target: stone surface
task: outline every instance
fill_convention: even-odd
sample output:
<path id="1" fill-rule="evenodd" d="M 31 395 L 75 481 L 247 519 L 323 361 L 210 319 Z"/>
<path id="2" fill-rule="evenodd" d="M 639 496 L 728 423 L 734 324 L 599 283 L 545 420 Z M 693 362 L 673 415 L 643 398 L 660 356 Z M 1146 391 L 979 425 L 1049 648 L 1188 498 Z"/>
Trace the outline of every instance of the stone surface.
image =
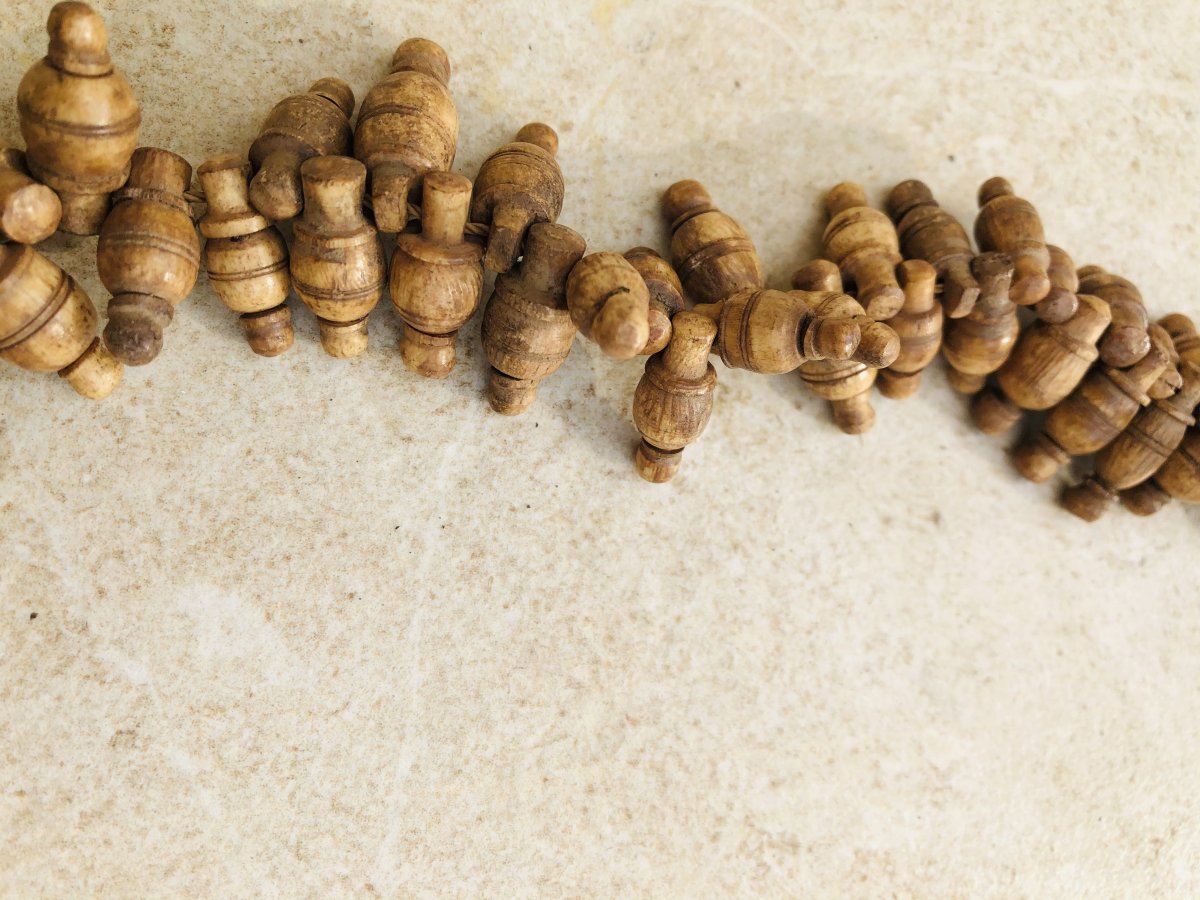
<path id="1" fill-rule="evenodd" d="M 1056 508 L 1053 488 L 1024 483 L 934 370 L 915 399 L 877 402 L 877 427 L 861 439 L 843 436 L 797 378 L 721 371 L 713 421 L 670 487 L 636 478 L 629 404 L 640 366 L 613 363 L 581 343 L 527 416 L 509 420 L 488 410 L 477 320 L 464 331 L 458 369 L 443 383 L 408 374 L 395 350 L 399 329 L 386 299 L 371 319 L 371 351 L 349 364 L 323 355 L 312 317 L 296 302 L 297 345 L 279 360 L 255 358 L 204 280 L 168 330 L 164 352 L 100 405 L 81 400 L 60 379 L 0 367 L 0 893 L 15 896 L 993 896 L 1196 896 L 1200 887 L 1200 607 L 1196 597 L 1199 512 L 1174 505 L 1146 522 L 1117 511 L 1090 527 Z M 1154 311 L 1196 314 L 1200 136 L 1200 13 L 1185 0 L 1155 4 L 943 3 L 939 12 L 900 3 L 462 3 L 181 0 L 172 4 L 109 1 L 113 52 L 144 102 L 144 143 L 166 145 L 192 160 L 248 145 L 270 104 L 325 74 L 344 76 L 362 97 L 403 37 L 425 34 L 448 47 L 464 136 L 457 168 L 467 174 L 528 119 L 557 125 L 568 192 L 563 218 L 600 249 L 666 245 L 656 197 L 674 179 L 697 177 L 755 236 L 774 285 L 818 248 L 820 191 L 845 178 L 863 181 L 876 203 L 897 180 L 919 175 L 954 213 L 970 219 L 979 182 L 1001 172 L 1040 207 L 1052 241 L 1138 281 Z M 10 90 L 43 49 L 47 0 L 7 0 L 0 15 L 0 77 Z M 89 239 L 58 238 L 47 247 L 104 306 Z M 15 104 L 0 107 L 0 136 L 17 139 Z"/>

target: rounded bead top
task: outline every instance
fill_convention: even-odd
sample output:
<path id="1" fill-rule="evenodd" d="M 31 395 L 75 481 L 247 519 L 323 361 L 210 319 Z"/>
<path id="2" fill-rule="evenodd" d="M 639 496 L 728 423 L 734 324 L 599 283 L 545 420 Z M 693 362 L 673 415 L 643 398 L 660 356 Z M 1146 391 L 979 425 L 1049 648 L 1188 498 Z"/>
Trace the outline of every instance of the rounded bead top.
<path id="1" fill-rule="evenodd" d="M 327 77 L 318 80 L 309 87 L 308 92 L 324 97 L 336 105 L 347 118 L 352 115 L 355 107 L 355 95 L 349 84 L 339 78 Z"/>
<path id="2" fill-rule="evenodd" d="M 846 210 L 859 207 L 866 207 L 868 203 L 865 192 L 862 186 L 853 182 L 843 182 L 830 189 L 825 197 L 824 204 L 827 215 L 831 218 Z"/>
<path id="3" fill-rule="evenodd" d="M 989 179 L 982 184 L 978 193 L 978 204 L 981 208 L 992 200 L 1002 196 L 1013 196 L 1015 192 L 1010 182 L 1003 177 L 997 176 Z"/>
<path id="4" fill-rule="evenodd" d="M 51 65 L 67 73 L 85 76 L 95 76 L 107 74 L 112 71 L 112 63 L 107 48 L 109 42 L 104 18 L 87 4 L 78 0 L 64 0 L 53 7 L 47 21 L 49 44 L 47 58 Z"/>
<path id="5" fill-rule="evenodd" d="M 445 85 L 449 84 L 451 73 L 450 61 L 444 49 L 435 42 L 422 38 L 411 38 L 400 44 L 393 56 L 391 68 L 392 73 L 404 71 L 416 71 L 429 75 Z"/>
<path id="6" fill-rule="evenodd" d="M 703 185 L 693 180 L 685 180 L 674 183 L 664 192 L 661 202 L 661 206 L 664 217 L 675 227 L 686 219 L 714 208 L 711 196 Z"/>
<path id="7" fill-rule="evenodd" d="M 897 221 L 914 208 L 923 205 L 933 205 L 935 201 L 931 190 L 924 182 L 914 179 L 910 179 L 896 185 L 888 195 L 886 205 L 890 216 Z"/>
<path id="8" fill-rule="evenodd" d="M 518 132 L 515 141 L 536 145 L 553 156 L 557 154 L 559 142 L 557 134 L 553 128 L 543 123 L 535 122 L 524 125 Z"/>

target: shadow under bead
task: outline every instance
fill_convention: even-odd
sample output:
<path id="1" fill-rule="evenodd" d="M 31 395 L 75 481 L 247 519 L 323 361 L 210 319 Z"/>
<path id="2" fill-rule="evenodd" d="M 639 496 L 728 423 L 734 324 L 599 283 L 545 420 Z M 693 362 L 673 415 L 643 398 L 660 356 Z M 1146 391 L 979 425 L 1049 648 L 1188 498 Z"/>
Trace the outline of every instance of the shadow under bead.
<path id="1" fill-rule="evenodd" d="M 942 289 L 941 301 L 948 318 L 961 318 L 971 311 L 980 293 L 980 288 L 971 271 L 971 261 L 975 255 L 968 234 L 957 218 L 939 206 L 928 186 L 919 180 L 907 180 L 895 186 L 890 193 L 887 202 L 889 214 L 895 223 L 904 258 L 924 260 L 935 267 Z"/>
<path id="2" fill-rule="evenodd" d="M 895 269 L 902 260 L 896 228 L 886 214 L 869 206 L 863 188 L 856 183 L 844 182 L 829 190 L 824 199 L 825 211 L 830 220 L 823 233 L 822 256 L 838 265 L 847 290 L 853 292 L 868 315 L 877 320 L 888 320 L 899 311 L 904 302 L 904 295 L 896 279 Z"/>
<path id="3" fill-rule="evenodd" d="M 0 245 L 0 357 L 26 370 L 37 372 L 58 372 L 81 396 L 96 400 L 107 397 L 122 380 L 123 368 L 97 336 L 98 314 L 86 292 L 64 271 L 29 245 Z"/>
<path id="4" fill-rule="evenodd" d="M 567 280 L 567 301 L 571 316 L 581 334 L 598 345 L 605 355 L 617 360 L 629 359 L 641 353 L 650 336 L 649 312 L 650 304 L 649 290 L 639 271 L 619 253 L 599 252 L 583 257 L 573 268 Z"/>
<path id="5" fill-rule="evenodd" d="M 643 278 L 649 292 L 649 335 L 646 345 L 640 350 L 640 355 L 651 355 L 665 348 L 671 336 L 671 322 L 675 315 L 684 309 L 685 304 L 682 285 L 677 274 L 671 264 L 652 249 L 644 247 L 636 247 L 627 251 L 624 256 Z"/>
<path id="6" fill-rule="evenodd" d="M 100 280 L 112 295 L 103 337 L 111 352 L 128 365 L 144 365 L 154 360 L 162 349 L 164 331 L 173 319 L 175 309 L 192 291 L 200 269 L 200 241 L 184 194 L 191 184 L 192 167 L 180 156 L 158 148 L 139 148 L 133 155 L 128 183 L 114 195 L 113 207 L 101 230 L 97 247 L 97 267 Z"/>
<path id="7" fill-rule="evenodd" d="M 448 172 L 426 174 L 423 185 L 422 228 L 418 234 L 405 233 L 399 236 L 391 264 L 389 285 L 393 306 L 406 325 L 400 344 L 401 356 L 409 370 L 426 377 L 443 378 L 449 375 L 455 364 L 458 331 L 470 320 L 480 303 L 483 285 L 482 248 L 464 239 L 472 190 L 470 179 Z"/>
<path id="8" fill-rule="evenodd" d="M 209 280 L 216 294 L 229 309 L 238 313 L 245 338 L 255 353 L 266 358 L 280 355 L 294 344 L 294 330 L 291 312 L 285 302 L 290 290 L 289 260 L 285 240 L 269 219 L 251 206 L 248 197 L 249 164 L 236 154 L 225 154 L 206 161 L 197 171 L 207 202 L 207 213 L 198 226 L 205 239 L 204 257 Z"/>
<path id="9" fill-rule="evenodd" d="M 633 420 L 642 438 L 635 454 L 635 469 L 642 478 L 653 483 L 662 483 L 673 478 L 681 466 L 683 449 L 699 437 L 710 419 L 717 376 L 708 358 L 717 329 L 710 319 L 692 312 L 683 312 L 675 317 L 670 341 L 664 350 L 650 357 L 634 394 Z"/>
<path id="10" fill-rule="evenodd" d="M 975 395 L 985 388 L 987 376 L 999 370 L 1010 356 L 1020 330 L 1017 308 L 1009 297 L 1013 270 L 1012 260 L 1004 254 L 990 252 L 977 255 L 971 262 L 972 275 L 980 286 L 980 294 L 971 312 L 963 318 L 950 320 L 944 326 L 942 353 L 949 366 L 948 380 L 952 388 L 961 394 Z"/>
<path id="11" fill-rule="evenodd" d="M 1085 266 L 1079 270 L 1080 290 L 1099 297 L 1109 305 L 1113 322 L 1099 344 L 1101 359 L 1108 365 L 1126 367 L 1139 361 L 1150 349 L 1151 343 L 1147 331 L 1149 320 L 1140 292 L 1128 279 L 1112 274 L 1097 266 Z"/>
<path id="12" fill-rule="evenodd" d="M 494 290 L 485 307 L 482 328 L 482 345 L 491 367 L 487 392 L 490 405 L 496 412 L 506 415 L 517 415 L 527 410 L 535 400 L 539 383 L 559 369 L 568 356 L 577 330 L 566 304 L 566 280 L 571 270 L 585 253 L 585 239 L 569 228 L 558 224 L 540 223 L 531 226 L 526 237 L 523 259 L 518 266 L 496 279 Z"/>
<path id="13" fill-rule="evenodd" d="M 426 173 L 451 170 L 456 153 L 459 127 L 457 111 L 449 91 L 450 63 L 445 51 L 434 42 L 415 37 L 402 43 L 394 53 L 389 75 L 372 87 L 362 103 L 354 133 L 354 155 L 368 167 L 370 201 L 376 225 L 381 233 L 401 232 L 408 220 L 408 202 L 419 198 L 422 179 Z"/>
<path id="14" fill-rule="evenodd" d="M 1009 358 L 997 373 L 997 386 L 982 391 L 976 395 L 971 407 L 971 419 L 982 432 L 994 435 L 1005 433 L 1018 422 L 1024 410 L 1037 411 L 1050 409 L 1068 396 L 1082 380 L 1098 356 L 1096 342 L 1111 321 L 1108 306 L 1098 298 L 1084 294 L 1079 296 L 1079 307 L 1075 316 L 1066 323 L 1058 324 L 1035 321 L 1022 332 Z"/>
<path id="15" fill-rule="evenodd" d="M 1013 259 L 1014 273 L 1010 294 L 1012 301 L 1020 306 L 1034 305 L 1046 298 L 1052 288 L 1048 272 L 1050 257 L 1045 241 L 1043 226 L 1036 210 L 1030 202 L 1016 196 L 1010 183 L 1002 177 L 994 177 L 985 182 L 979 189 L 978 200 L 980 209 L 975 222 L 975 236 L 981 251 L 993 251 L 1007 254 Z"/>
<path id="16" fill-rule="evenodd" d="M 478 173 L 471 208 L 471 221 L 490 225 L 483 265 L 500 275 L 510 270 L 520 256 L 526 233 L 532 224 L 541 222 L 554 223 L 561 212 L 565 189 L 563 174 L 555 158 L 559 139 L 553 129 L 541 123 L 530 123 L 521 128 L 513 142 L 504 145 L 485 160 Z"/>
<path id="17" fill-rule="evenodd" d="M 41 243 L 57 231 L 62 212 L 61 201 L 52 189 L 34 180 L 29 174 L 24 153 L 14 148 L 0 148 L 0 242 L 12 242 L 31 245 Z"/>
<path id="18" fill-rule="evenodd" d="M 919 387 L 923 371 L 936 358 L 942 342 L 943 326 L 943 310 L 935 297 L 936 269 L 925 260 L 911 259 L 901 263 L 899 270 L 900 282 L 905 295 L 905 303 L 901 310 L 887 322 L 899 337 L 899 351 L 894 363 L 879 371 L 878 384 L 881 393 L 891 399 L 902 399 L 912 396 Z"/>
<path id="19" fill-rule="evenodd" d="M 293 225 L 294 240 L 290 257 L 290 270 L 294 292 L 317 317 L 322 346 L 330 356 L 349 359 L 364 353 L 368 345 L 368 316 L 383 295 L 388 272 L 378 232 L 364 217 L 362 207 L 367 171 L 359 161 L 345 157 L 327 156 L 310 159 L 300 167 L 305 200 L 304 214 Z"/>
<path id="20" fill-rule="evenodd" d="M 52 8 L 48 20 L 49 46 L 47 56 L 32 66 L 20 83 L 17 100 L 21 132 L 26 143 L 27 164 L 32 176 L 58 193 L 62 206 L 59 229 L 70 234 L 97 235 L 109 210 L 111 194 L 123 185 L 128 175 L 131 157 L 138 145 L 141 116 L 134 94 L 124 75 L 114 69 L 108 50 L 108 37 L 104 19 L 84 2 L 59 2 Z"/>
<path id="21" fill-rule="evenodd" d="M 740 291 L 764 287 L 764 275 L 755 247 L 744 229 L 733 219 L 715 207 L 707 190 L 699 182 L 686 180 L 674 183 L 665 191 L 661 200 L 662 212 L 672 232 L 670 247 L 671 258 L 686 295 L 696 304 L 716 303 Z"/>
<path id="22" fill-rule="evenodd" d="M 349 120 L 354 111 L 355 97 L 349 85 L 337 78 L 322 78 L 310 86 L 306 92 L 285 98 L 270 111 L 248 153 L 255 171 L 249 190 L 250 200 L 255 209 L 273 222 L 286 221 L 300 215 L 303 209 L 303 193 L 300 172 L 301 165 L 308 159 L 320 156 L 350 156 L 353 146 L 353 135 Z"/>

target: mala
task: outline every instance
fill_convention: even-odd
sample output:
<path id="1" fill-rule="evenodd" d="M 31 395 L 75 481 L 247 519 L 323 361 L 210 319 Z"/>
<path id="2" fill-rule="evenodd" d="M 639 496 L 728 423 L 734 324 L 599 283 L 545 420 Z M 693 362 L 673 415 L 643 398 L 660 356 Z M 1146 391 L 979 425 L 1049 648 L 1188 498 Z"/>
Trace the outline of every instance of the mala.
<path id="1" fill-rule="evenodd" d="M 649 482 L 666 482 L 679 471 L 684 449 L 702 435 L 713 408 L 715 352 L 727 367 L 774 375 L 796 372 L 809 390 L 829 403 L 835 425 L 850 435 L 873 426 L 872 388 L 895 400 L 917 393 L 923 371 L 941 352 L 954 390 L 968 397 L 971 421 L 986 434 L 1007 434 L 1030 412 L 1046 413 L 1038 429 L 1020 439 L 1012 455 L 1017 471 L 1034 482 L 1047 481 L 1075 457 L 1094 455 L 1093 474 L 1063 492 L 1061 504 L 1081 519 L 1096 520 L 1116 501 L 1139 516 L 1153 514 L 1172 498 L 1200 503 L 1200 432 L 1192 415 L 1200 401 L 1200 336 L 1189 317 L 1175 313 L 1153 323 L 1134 284 L 1097 266 L 1077 267 L 1065 250 L 1046 243 L 1038 211 L 1003 178 L 990 178 L 979 190 L 974 240 L 920 180 L 894 186 L 883 211 L 871 207 L 860 184 L 842 183 L 827 191 L 821 257 L 795 271 L 788 291 L 768 289 L 752 238 L 696 181 L 680 181 L 665 190 L 660 207 L 670 234 L 670 260 L 647 248 L 587 254 L 585 238 L 558 222 L 565 190 L 554 129 L 530 123 L 485 160 L 474 182 L 452 171 L 460 131 L 446 52 L 428 39 L 405 40 L 358 110 L 351 86 L 331 76 L 274 105 L 247 154 L 222 154 L 200 165 L 194 189 L 190 163 L 168 150 L 138 146 L 141 117 L 134 91 L 109 58 L 105 20 L 84 2 L 55 4 L 48 18 L 49 48 L 18 86 L 18 111 L 26 150 L 0 148 L 0 356 L 29 371 L 58 373 L 83 397 L 102 400 L 120 384 L 124 365 L 149 365 L 163 349 L 164 333 L 204 267 L 216 295 L 235 314 L 251 351 L 272 358 L 293 346 L 292 293 L 315 315 L 325 352 L 346 359 L 368 350 L 368 316 L 386 293 L 404 325 L 399 354 L 409 370 L 429 378 L 446 377 L 456 364 L 457 335 L 482 305 L 486 269 L 497 276 L 482 313 L 482 343 L 490 369 L 486 398 L 498 414 L 521 415 L 536 401 L 538 385 L 563 365 L 578 333 L 616 361 L 647 357 L 631 406 L 640 439 L 634 469 Z M 56 232 L 98 236 L 96 271 L 111 297 L 102 334 L 96 307 L 72 277 L 33 247 Z M 294 239 L 290 248 L 275 224 L 291 220 Z M 398 235 L 389 262 L 380 233 Z"/>

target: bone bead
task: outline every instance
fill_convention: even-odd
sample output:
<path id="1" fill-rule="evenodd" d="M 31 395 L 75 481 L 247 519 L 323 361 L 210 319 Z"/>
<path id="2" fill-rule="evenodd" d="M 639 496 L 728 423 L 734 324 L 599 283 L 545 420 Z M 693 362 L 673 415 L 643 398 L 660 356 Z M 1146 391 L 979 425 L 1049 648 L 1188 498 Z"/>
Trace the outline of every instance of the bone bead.
<path id="1" fill-rule="evenodd" d="M 683 449 L 701 435 L 710 418 L 717 375 L 708 358 L 717 329 L 710 319 L 692 312 L 681 312 L 674 320 L 670 342 L 664 350 L 650 357 L 635 392 L 633 404 L 633 420 L 642 438 L 635 455 L 635 467 L 641 478 L 654 483 L 662 483 L 672 478 L 680 469 Z"/>
<path id="2" fill-rule="evenodd" d="M 1168 363 L 1168 357 L 1160 349 L 1152 349 L 1143 360 L 1126 370 L 1119 370 L 1103 365 L 1092 368 L 1071 394 L 1051 410 L 1040 433 L 1024 440 L 1016 447 L 1013 458 L 1018 471 L 1027 479 L 1040 483 L 1049 479 L 1074 456 L 1091 455 L 1106 446 L 1122 432 L 1142 407 L 1151 403 L 1147 391 Z"/>
<path id="3" fill-rule="evenodd" d="M 376 224 L 381 233 L 401 232 L 407 221 L 409 199 L 419 197 L 423 177 L 430 172 L 450 170 L 454 161 L 458 138 L 458 115 L 449 91 L 450 63 L 444 50 L 432 41 L 415 38 L 403 42 L 395 51 L 389 75 L 371 89 L 362 103 L 354 134 L 355 156 L 366 165 L 370 173 L 370 198 Z"/>
<path id="4" fill-rule="evenodd" d="M 981 251 L 993 251 L 1005 253 L 1013 259 L 1014 275 L 1010 295 L 1012 300 L 1019 305 L 1033 305 L 1044 299 L 1050 293 L 1051 285 L 1047 270 L 1050 264 L 1050 257 L 1045 243 L 1043 227 L 1037 211 L 1029 201 L 1015 196 L 1011 185 L 1002 177 L 993 177 L 980 186 L 978 197 L 980 209 L 975 222 L 975 237 Z"/>
<path id="5" fill-rule="evenodd" d="M 856 293 L 858 301 L 872 318 L 885 321 L 896 314 L 904 303 L 904 294 L 896 279 L 895 268 L 902 260 L 896 229 L 886 214 L 869 207 L 862 186 L 845 181 L 831 189 L 825 197 L 825 208 L 830 220 L 824 232 L 822 255 L 839 266 L 847 289 Z"/>
<path id="6" fill-rule="evenodd" d="M 599 252 L 584 257 L 573 267 L 567 282 L 567 303 L 573 320 L 583 336 L 595 342 L 606 355 L 618 360 L 628 359 L 639 354 L 646 345 L 650 336 L 649 310 L 650 304 L 649 289 L 637 269 L 619 253 Z"/>
<path id="7" fill-rule="evenodd" d="M 905 305 L 888 323 L 899 337 L 899 352 L 894 362 L 878 373 L 878 386 L 883 395 L 892 399 L 904 399 L 915 393 L 919 386 L 922 373 L 937 355 L 942 342 L 943 324 L 942 309 L 934 295 L 937 273 L 931 263 L 918 259 L 910 259 L 902 263 L 899 269 L 899 279 L 905 295 Z"/>
<path id="8" fill-rule="evenodd" d="M 362 207 L 367 171 L 359 161 L 345 157 L 326 156 L 310 159 L 300 167 L 305 200 L 303 216 L 294 222 L 290 268 L 293 290 L 318 318 L 322 346 L 331 357 L 348 358 L 362 354 L 368 347 L 367 317 L 384 293 L 387 271 L 382 245 L 376 230 L 364 217 Z"/>
<path id="9" fill-rule="evenodd" d="M 1187 360 L 1181 364 L 1182 388 L 1170 398 L 1156 400 L 1138 414 L 1124 431 L 1097 455 L 1093 474 L 1080 484 L 1064 491 L 1062 504 L 1075 515 L 1087 521 L 1094 521 L 1103 515 L 1120 493 L 1144 483 L 1160 469 L 1179 446 L 1189 427 L 1195 425 L 1194 411 L 1200 400 L 1200 367 Z M 1157 489 L 1153 488 L 1149 491 L 1151 498 Z"/>
<path id="10" fill-rule="evenodd" d="M 1132 365 L 1143 357 L 1150 349 L 1150 341 L 1147 332 L 1149 318 L 1139 291 L 1130 281 L 1120 276 L 1112 274 L 1097 266 L 1087 266 L 1079 270 L 1080 291 L 1098 296 L 1109 305 L 1112 315 L 1112 324 L 1100 343 L 1101 359 L 1108 365 L 1122 367 Z"/>
<path id="11" fill-rule="evenodd" d="M 706 189 L 699 182 L 687 180 L 672 184 L 662 196 L 662 212 L 672 232 L 671 259 L 687 296 L 696 304 L 716 303 L 739 291 L 763 288 L 765 282 L 760 261 L 750 237 L 735 220 L 715 208 Z"/>
<path id="12" fill-rule="evenodd" d="M 999 369 L 1009 357 L 1016 342 L 1020 327 L 1016 307 L 1009 297 L 1013 270 L 1011 259 L 1000 253 L 983 253 L 972 259 L 971 270 L 981 289 L 976 305 L 966 317 L 945 322 L 942 352 L 949 366 L 948 379 L 953 389 L 959 393 L 975 395 L 985 387 L 987 376 Z"/>
<path id="13" fill-rule="evenodd" d="M 1054 245 L 1047 245 L 1049 260 L 1047 273 L 1051 286 L 1050 293 L 1035 305 L 1035 311 L 1038 318 L 1049 323 L 1063 323 L 1070 319 L 1077 311 L 1078 305 L 1079 280 L 1073 260 L 1063 249 Z"/>
<path id="14" fill-rule="evenodd" d="M 0 148 L 0 242 L 13 242 L 30 245 L 40 243 L 53 235 L 58 228 L 62 210 L 60 199 L 52 189 L 36 181 L 29 175 L 24 153 L 14 148 Z"/>
<path id="15" fill-rule="evenodd" d="M 144 365 L 154 360 L 162 349 L 164 328 L 172 321 L 175 308 L 189 295 L 195 284 L 200 268 L 200 243 L 184 193 L 191 183 L 192 167 L 180 156 L 160 148 L 139 148 L 133 155 L 128 183 L 113 196 L 113 207 L 101 230 L 97 247 L 97 267 L 100 280 L 112 295 L 103 339 L 113 354 L 128 365 Z"/>
<path id="16" fill-rule="evenodd" d="M 1077 314 L 1066 323 L 1058 324 L 1036 321 L 1023 331 L 1010 356 L 997 373 L 997 388 L 985 390 L 976 395 L 971 407 L 971 416 L 977 427 L 988 434 L 999 434 L 1008 430 L 1020 419 L 1022 410 L 1045 410 L 1057 405 L 1075 389 L 1098 356 L 1095 344 L 1110 322 L 1108 306 L 1098 298 L 1082 293 Z"/>
<path id="17" fill-rule="evenodd" d="M 508 272 L 518 259 L 528 228 L 536 222 L 556 222 L 561 211 L 565 188 L 562 172 L 555 158 L 559 139 L 553 129 L 541 123 L 530 123 L 519 130 L 514 141 L 501 147 L 485 160 L 476 179 L 474 196 L 471 206 L 471 220 L 490 225 L 484 260 L 486 268 L 498 273 Z"/>
<path id="18" fill-rule="evenodd" d="M 409 369 L 425 377 L 443 378 L 449 375 L 455 365 L 458 330 L 469 321 L 480 303 L 483 285 L 482 248 L 463 239 L 471 198 L 472 184 L 468 178 L 448 172 L 434 172 L 426 175 L 423 181 L 422 230 L 418 234 L 400 234 L 392 260 L 389 284 L 393 306 L 406 325 L 400 344 L 402 358 Z"/>
<path id="19" fill-rule="evenodd" d="M 960 318 L 971 312 L 981 290 L 971 271 L 971 261 L 975 255 L 966 230 L 956 218 L 938 205 L 927 185 L 917 180 L 909 180 L 896 185 L 889 194 L 887 206 L 896 227 L 904 258 L 923 260 L 933 265 L 942 286 L 941 300 L 947 317 Z"/>
<path id="20" fill-rule="evenodd" d="M 283 237 L 267 218 L 250 205 L 248 189 L 249 164 L 233 153 L 211 158 L 199 168 L 198 175 L 207 200 L 207 213 L 198 225 L 205 239 L 204 258 L 209 280 L 216 294 L 230 310 L 239 313 L 244 336 L 255 353 L 267 357 L 277 356 L 291 347 L 295 339 L 291 313 L 285 303 L 290 290 L 288 253 Z"/>
<path id="21" fill-rule="evenodd" d="M 250 200 L 257 210 L 272 221 L 286 221 L 299 215 L 303 209 L 303 193 L 300 172 L 301 165 L 308 159 L 323 155 L 347 156 L 352 152 L 353 136 L 349 121 L 356 100 L 349 85 L 337 78 L 323 78 L 311 85 L 306 92 L 285 98 L 270 111 L 248 153 L 256 171 L 250 185 Z"/>
<path id="22" fill-rule="evenodd" d="M 79 394 L 90 399 L 101 399 L 109 395 L 121 381 L 123 368 L 97 337 L 98 314 L 91 300 L 70 276 L 47 258 L 28 245 L 0 245 L 0 357 L 26 370 L 37 372 L 58 372 Z"/>
<path id="23" fill-rule="evenodd" d="M 522 262 L 507 273 L 497 277 L 494 290 L 485 307 L 482 326 L 483 349 L 491 367 L 487 392 L 489 402 L 495 411 L 505 415 L 517 415 L 527 410 L 534 402 L 540 382 L 559 369 L 568 356 L 577 330 L 566 304 L 566 283 L 569 273 L 585 252 L 585 240 L 574 231 L 562 225 L 541 223 L 531 226 L 527 234 Z"/>
<path id="24" fill-rule="evenodd" d="M 61 201 L 60 231 L 86 235 L 98 234 L 110 207 L 110 195 L 125 183 L 132 155 L 138 144 L 141 116 L 134 94 L 124 75 L 114 69 L 108 53 L 108 36 L 103 18 L 83 2 L 60 2 L 53 7 L 48 18 L 49 52 L 26 73 L 18 88 L 18 107 L 21 131 L 27 147 L 27 165 L 34 178 L 56 191 Z"/>
<path id="25" fill-rule="evenodd" d="M 665 348 L 670 338 L 672 318 L 684 308 L 683 288 L 677 274 L 671 264 L 650 248 L 637 247 L 625 252 L 625 257 L 641 275 L 649 291 L 649 335 L 646 345 L 640 350 L 640 355 L 651 355 Z"/>

